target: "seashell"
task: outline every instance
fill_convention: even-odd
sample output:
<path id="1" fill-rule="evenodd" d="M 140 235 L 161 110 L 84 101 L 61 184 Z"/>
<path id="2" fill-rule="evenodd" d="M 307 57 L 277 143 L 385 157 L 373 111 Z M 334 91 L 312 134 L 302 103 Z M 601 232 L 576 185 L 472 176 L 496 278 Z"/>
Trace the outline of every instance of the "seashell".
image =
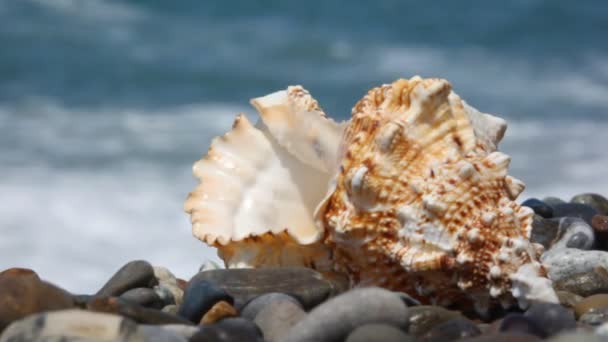
<path id="1" fill-rule="evenodd" d="M 543 246 L 529 242 L 533 213 L 529 208 L 519 206 L 514 200 L 524 189 L 524 183 L 506 174 L 510 158 L 496 149 L 506 130 L 505 120 L 475 110 L 453 93 L 447 80 L 415 77 L 372 89 L 352 109 L 352 117 L 347 123 L 337 124 L 326 117 L 313 98 L 300 86 L 252 100 L 262 119 L 254 128 L 243 115 L 237 119 L 231 132 L 213 141 L 207 156 L 194 165 L 194 173 L 201 182 L 185 203 L 185 209 L 191 214 L 194 236 L 216 247 L 229 268 L 298 265 L 347 274 L 353 286 L 378 286 L 409 293 L 426 303 L 472 307 L 483 314 L 494 304 L 510 305 L 515 298 L 523 308 L 531 301 L 558 301 L 539 259 Z"/>

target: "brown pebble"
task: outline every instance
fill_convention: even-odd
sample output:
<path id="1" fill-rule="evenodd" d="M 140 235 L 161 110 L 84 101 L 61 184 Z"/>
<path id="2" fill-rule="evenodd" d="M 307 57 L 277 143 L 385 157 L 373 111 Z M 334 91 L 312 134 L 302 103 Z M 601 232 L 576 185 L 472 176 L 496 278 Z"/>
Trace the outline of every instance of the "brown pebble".
<path id="1" fill-rule="evenodd" d="M 561 305 L 568 308 L 572 308 L 579 302 L 584 298 L 574 293 L 566 291 L 557 290 L 556 293 L 557 296 Z"/>
<path id="2" fill-rule="evenodd" d="M 188 284 L 188 282 L 180 278 L 176 278 L 177 284 L 179 288 L 184 292 Z"/>
<path id="3" fill-rule="evenodd" d="M 577 318 L 590 310 L 599 308 L 608 307 L 608 294 L 597 294 L 585 298 L 579 302 L 574 306 L 574 310 Z"/>
<path id="4" fill-rule="evenodd" d="M 219 301 L 208 311 L 204 315 L 201 320 L 200 324 L 211 324 L 219 321 L 225 318 L 238 316 L 238 313 L 234 307 L 229 303 L 225 301 Z"/>
<path id="5" fill-rule="evenodd" d="M 593 229 L 597 232 L 604 233 L 608 233 L 608 216 L 604 215 L 594 215 L 591 222 Z"/>
<path id="6" fill-rule="evenodd" d="M 41 280 L 33 270 L 21 268 L 11 268 L 0 273 L 0 332 L 5 329 L 8 325 L 14 321 L 25 317 L 31 314 L 45 311 L 60 310 L 74 307 L 74 302 L 70 293 L 52 284 Z"/>

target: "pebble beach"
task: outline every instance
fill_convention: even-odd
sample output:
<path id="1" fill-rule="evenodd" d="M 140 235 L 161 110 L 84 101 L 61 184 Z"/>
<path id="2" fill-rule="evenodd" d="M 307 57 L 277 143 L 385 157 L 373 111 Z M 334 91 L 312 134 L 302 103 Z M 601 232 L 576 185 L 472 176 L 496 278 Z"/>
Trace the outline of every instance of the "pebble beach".
<path id="1" fill-rule="evenodd" d="M 555 197 L 525 199 L 522 204 L 535 211 L 531 240 L 546 247 L 541 259 L 547 270 L 559 299 L 560 304 L 536 302 L 524 309 L 518 307 L 500 308 L 483 317 L 473 314 L 471 310 L 458 310 L 422 303 L 410 294 L 373 287 L 350 288 L 347 278 L 327 277 L 311 269 L 296 267 L 249 269 L 225 269 L 215 262 L 207 261 L 188 279 L 177 278 L 168 268 L 141 260 L 135 260 L 123 265 L 94 293 L 71 293 L 54 284 L 52 279 L 41 279 L 35 270 L 15 267 L 0 271 L 0 342 L 37 341 L 144 341 L 148 342 L 209 341 L 329 342 L 334 341 L 358 342 L 371 341 L 602 341 L 608 340 L 608 199 L 600 194 L 586 193 L 575 196 L 568 202 Z"/>

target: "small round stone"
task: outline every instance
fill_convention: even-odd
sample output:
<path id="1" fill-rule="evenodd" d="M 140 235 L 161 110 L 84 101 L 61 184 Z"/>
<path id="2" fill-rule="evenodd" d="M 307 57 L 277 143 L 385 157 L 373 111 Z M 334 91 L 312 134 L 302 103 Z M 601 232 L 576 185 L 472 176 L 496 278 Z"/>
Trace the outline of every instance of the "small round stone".
<path id="1" fill-rule="evenodd" d="M 594 230 L 597 232 L 603 233 L 608 232 L 608 216 L 604 215 L 594 215 L 592 219 L 591 224 Z"/>
<path id="2" fill-rule="evenodd" d="M 475 323 L 463 317 L 448 320 L 437 325 L 424 335 L 424 340 L 428 342 L 440 342 L 472 337 L 480 335 L 481 331 Z"/>
<path id="3" fill-rule="evenodd" d="M 127 291 L 119 297 L 123 299 L 140 305 L 146 307 L 160 309 L 165 305 L 161 299 L 153 289 L 145 288 L 136 288 Z"/>
<path id="4" fill-rule="evenodd" d="M 448 310 L 442 307 L 436 306 L 423 305 L 409 308 L 409 330 L 407 330 L 410 334 L 416 337 L 421 337 L 429 331 L 435 326 L 443 322 L 453 319 L 462 317 L 460 312 Z"/>
<path id="5" fill-rule="evenodd" d="M 574 310 L 577 317 L 581 316 L 585 313 L 591 310 L 595 310 L 608 307 L 608 294 L 597 294 L 585 298 L 578 303 L 574 306 Z"/>
<path id="6" fill-rule="evenodd" d="M 225 301 L 219 301 L 212 306 L 203 316 L 200 323 L 203 324 L 211 324 L 219 321 L 226 318 L 230 317 L 234 317 L 238 316 L 238 313 L 234 307 L 229 303 Z"/>
<path id="7" fill-rule="evenodd" d="M 244 305 L 240 313 L 240 316 L 251 320 L 254 320 L 258 313 L 266 306 L 276 301 L 288 301 L 298 306 L 303 310 L 303 309 L 299 301 L 293 297 L 283 293 L 267 293 L 254 298 Z"/>
<path id="8" fill-rule="evenodd" d="M 264 342 L 260 331 L 254 323 L 244 318 L 227 318 L 217 323 L 201 327 L 201 329 L 189 339 L 189 342 L 231 342 L 236 341 L 259 342 Z"/>
<path id="9" fill-rule="evenodd" d="M 234 302 L 232 297 L 220 288 L 215 286 L 209 282 L 195 277 L 189 283 L 184 294 L 183 302 L 179 309 L 178 315 L 198 324 L 205 313 L 211 309 L 215 304 L 221 301 L 225 301 L 231 304 Z"/>
<path id="10" fill-rule="evenodd" d="M 544 218 L 551 218 L 553 215 L 553 208 L 549 205 L 538 199 L 535 198 L 531 198 L 526 200 L 520 205 L 525 206 L 526 206 L 532 209 L 535 213 L 536 214 Z"/>
<path id="11" fill-rule="evenodd" d="M 575 203 L 563 203 L 553 205 L 553 217 L 576 217 L 580 218 L 584 220 L 589 224 L 591 224 L 591 220 L 593 216 L 597 214 L 597 212 L 594 208 L 590 206 L 585 204 Z"/>
<path id="12" fill-rule="evenodd" d="M 573 217 L 566 217 L 559 219 L 559 239 L 552 244 L 551 249 L 568 248 L 574 248 L 584 250 L 588 250 L 592 248 L 595 242 L 595 235 L 593 230 L 589 224 L 582 219 Z"/>
<path id="13" fill-rule="evenodd" d="M 388 290 L 372 287 L 358 288 L 344 293 L 328 300 L 315 308 L 292 328 L 284 340 L 293 342 L 312 341 L 332 341 L 344 339 L 354 328 L 365 324 L 382 322 L 403 329 L 407 329 L 408 323 L 408 309 L 398 295 Z"/>
<path id="14" fill-rule="evenodd" d="M 263 307 L 255 317 L 254 322 L 260 329 L 264 337 L 265 341 L 269 342 L 282 341 L 292 327 L 306 316 L 306 312 L 301 307 L 300 303 L 295 303 L 291 300 L 274 300 Z"/>
<path id="15" fill-rule="evenodd" d="M 585 204 L 595 209 L 599 214 L 604 215 L 608 215 L 608 199 L 601 195 L 593 193 L 585 193 L 574 196 L 571 200 L 571 203 L 578 203 Z"/>
<path id="16" fill-rule="evenodd" d="M 579 317 L 579 322 L 591 326 L 598 326 L 604 323 L 608 322 L 608 307 L 604 307 L 600 308 L 592 309 L 587 311 Z"/>
<path id="17" fill-rule="evenodd" d="M 499 327 L 499 331 L 502 332 L 517 333 L 533 335 L 543 338 L 547 338 L 547 332 L 543 328 L 539 326 L 537 322 L 530 318 L 518 313 L 511 313 L 504 317 Z"/>
<path id="18" fill-rule="evenodd" d="M 98 296 L 118 296 L 131 289 L 141 287 L 151 288 L 159 283 L 155 276 L 153 267 L 148 262 L 141 260 L 136 260 L 128 263 L 118 270 L 96 294 Z"/>
<path id="19" fill-rule="evenodd" d="M 566 308 L 559 304 L 547 303 L 535 303 L 525 312 L 524 316 L 530 318 L 550 336 L 566 330 L 571 330 L 576 328 L 576 318 L 573 310 Z"/>
<path id="20" fill-rule="evenodd" d="M 368 324 L 358 327 L 349 334 L 345 342 L 414 342 L 415 338 L 407 334 L 401 330 L 393 326 L 379 323 Z"/>

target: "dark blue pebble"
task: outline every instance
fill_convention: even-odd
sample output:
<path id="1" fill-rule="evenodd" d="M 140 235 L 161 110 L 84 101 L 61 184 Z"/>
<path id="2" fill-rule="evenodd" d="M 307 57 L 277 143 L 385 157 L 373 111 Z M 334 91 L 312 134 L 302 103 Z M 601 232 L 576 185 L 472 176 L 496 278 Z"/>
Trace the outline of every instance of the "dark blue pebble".
<path id="1" fill-rule="evenodd" d="M 560 304 L 548 303 L 535 303 L 527 310 L 524 316 L 530 318 L 534 321 L 550 336 L 566 330 L 575 329 L 576 327 L 576 319 L 573 310 L 566 308 Z"/>
<path id="2" fill-rule="evenodd" d="M 522 206 L 526 206 L 530 208 L 538 215 L 544 218 L 549 218 L 553 217 L 553 209 L 551 206 L 540 200 L 535 198 L 531 198 L 526 200 L 522 203 Z"/>
<path id="3" fill-rule="evenodd" d="M 582 219 L 586 221 L 590 226 L 593 216 L 597 214 L 597 210 L 590 206 L 585 204 L 575 203 L 562 203 L 553 205 L 553 217 L 577 217 Z"/>
<path id="4" fill-rule="evenodd" d="M 203 315 L 219 301 L 225 301 L 233 305 L 233 298 L 224 291 L 218 288 L 209 282 L 204 280 L 193 278 L 188 284 L 184 293 L 183 302 L 178 311 L 178 315 L 191 321 L 197 324 L 199 323 Z"/>

